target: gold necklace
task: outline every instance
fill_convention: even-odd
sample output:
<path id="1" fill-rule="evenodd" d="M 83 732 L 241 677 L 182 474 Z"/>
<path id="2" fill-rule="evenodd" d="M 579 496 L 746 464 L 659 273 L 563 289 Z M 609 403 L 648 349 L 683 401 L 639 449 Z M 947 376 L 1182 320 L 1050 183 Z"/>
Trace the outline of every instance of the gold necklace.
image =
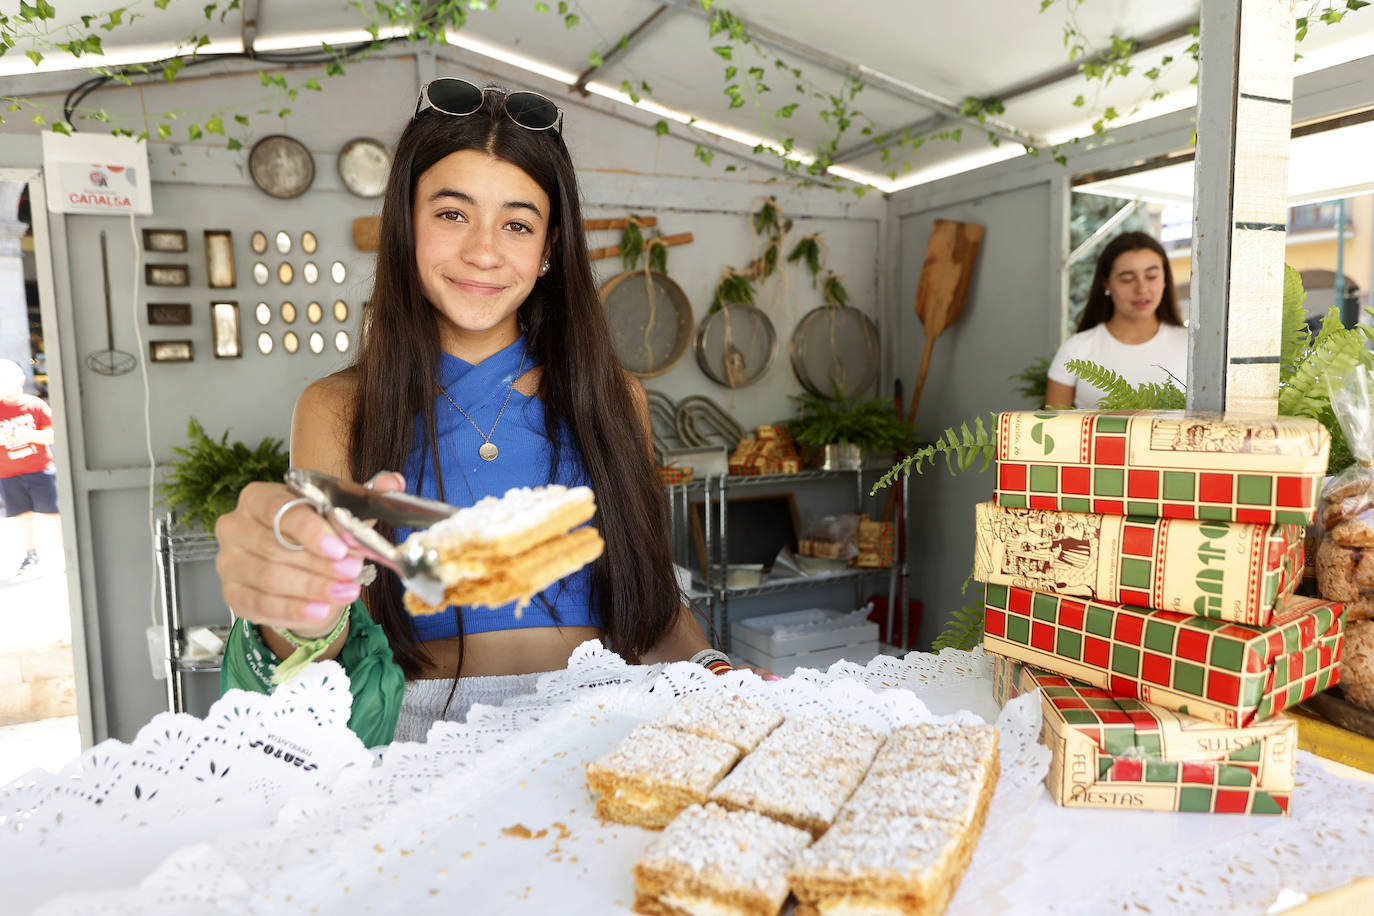
<path id="1" fill-rule="evenodd" d="M 484 443 L 478 450 L 479 456 L 486 461 L 491 461 L 497 458 L 499 451 L 496 445 L 491 441 L 491 437 L 500 421 L 513 392 L 515 383 L 523 374 L 523 368 L 527 351 L 523 355 L 517 372 L 513 378 L 502 406 L 490 431 L 485 434 L 471 417 L 456 402 L 442 386 L 438 386 L 440 391 L 454 408 L 469 421 L 483 439 Z"/>

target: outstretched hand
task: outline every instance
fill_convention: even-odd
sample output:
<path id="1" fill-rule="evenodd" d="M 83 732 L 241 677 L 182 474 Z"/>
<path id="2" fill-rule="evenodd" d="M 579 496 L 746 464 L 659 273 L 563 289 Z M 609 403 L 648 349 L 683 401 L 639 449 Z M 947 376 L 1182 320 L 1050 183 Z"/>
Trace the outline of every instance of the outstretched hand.
<path id="1" fill-rule="evenodd" d="M 306 638 L 328 633 L 346 607 L 361 594 L 358 580 L 364 558 L 350 549 L 322 517 L 306 506 L 291 507 L 282 514 L 279 527 L 283 539 L 302 548 L 293 550 L 278 540 L 272 526 L 277 513 L 295 496 L 284 484 L 257 482 L 243 488 L 236 508 L 219 518 L 214 531 L 220 548 L 216 560 L 224 599 L 236 615 L 256 624 L 289 629 Z M 383 472 L 368 483 L 381 493 L 404 490 L 404 477 L 394 472 Z"/>

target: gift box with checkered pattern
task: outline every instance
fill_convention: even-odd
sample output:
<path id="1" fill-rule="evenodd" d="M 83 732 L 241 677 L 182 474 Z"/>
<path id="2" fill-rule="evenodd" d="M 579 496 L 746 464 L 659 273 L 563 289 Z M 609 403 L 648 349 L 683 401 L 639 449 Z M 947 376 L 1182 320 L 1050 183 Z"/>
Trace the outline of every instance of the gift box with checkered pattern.
<path id="1" fill-rule="evenodd" d="M 1297 596 L 1289 598 L 1268 627 L 1257 627 L 1170 611 L 1144 609 L 1101 601 L 1091 601 L 999 585 L 987 585 L 985 649 L 1102 688 L 1119 697 L 1129 697 L 1231 727 L 1242 727 L 1269 717 L 1336 683 L 1343 640 L 1343 609 L 1339 603 Z"/>
<path id="2" fill-rule="evenodd" d="M 1131 699 L 1116 697 L 1097 687 L 997 656 L 994 667 L 994 689 L 999 706 L 1018 695 L 1040 688 L 1044 723 L 1041 739 L 1053 753 L 1046 784 L 1056 802 L 1062 806 L 1220 813 L 1287 814 L 1294 783 L 1296 721 L 1281 715 L 1242 729 L 1216 725 Z"/>
<path id="3" fill-rule="evenodd" d="M 1289 417 L 1255 417 L 1171 411 L 1027 411 L 1001 413 L 998 421 L 996 503 L 1004 507 L 1086 512 L 1147 518 L 1185 518 L 1267 524 L 1307 524 L 1313 516 L 1330 445 L 1329 433 L 1317 420 Z"/>
<path id="4" fill-rule="evenodd" d="M 1302 571 L 1304 529 L 1300 526 L 1175 519 L 1141 519 L 1096 514 L 1008 508 L 984 502 L 976 507 L 975 578 L 984 582 L 1194 614 L 1255 625 L 1268 625 L 1277 604 L 1294 592 Z"/>

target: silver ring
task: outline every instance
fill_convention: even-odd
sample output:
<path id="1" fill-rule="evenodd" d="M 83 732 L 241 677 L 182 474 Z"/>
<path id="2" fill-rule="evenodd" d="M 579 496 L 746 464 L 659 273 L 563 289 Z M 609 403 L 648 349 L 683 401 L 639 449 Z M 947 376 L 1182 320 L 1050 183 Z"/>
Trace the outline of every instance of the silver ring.
<path id="1" fill-rule="evenodd" d="M 289 550 L 297 551 L 305 549 L 304 545 L 295 543 L 287 539 L 283 534 L 280 527 L 284 515 L 292 508 L 298 505 L 311 505 L 311 500 L 302 497 L 298 497 L 288 501 L 277 510 L 273 520 L 273 533 L 278 543 L 283 547 Z"/>

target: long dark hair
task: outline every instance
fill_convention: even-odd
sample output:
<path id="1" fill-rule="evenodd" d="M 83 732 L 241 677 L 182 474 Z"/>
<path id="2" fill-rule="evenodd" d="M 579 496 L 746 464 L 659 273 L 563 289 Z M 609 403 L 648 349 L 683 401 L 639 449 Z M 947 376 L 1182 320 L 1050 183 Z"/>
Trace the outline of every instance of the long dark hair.
<path id="1" fill-rule="evenodd" d="M 551 203 L 549 235 L 558 230 L 548 270 L 516 313 L 530 354 L 542 367 L 538 390 L 557 469 L 562 430 L 569 432 L 580 453 L 598 503 L 597 525 L 607 547 L 593 568 L 593 600 L 599 604 L 607 647 L 634 661 L 669 631 L 679 611 L 679 595 L 672 565 L 667 505 L 627 376 L 619 367 L 592 274 L 582 222 L 575 172 L 566 146 L 555 130 L 531 131 L 516 124 L 503 112 L 504 91 L 485 92 L 482 110 L 461 118 L 426 109 L 409 123 L 398 141 L 384 198 L 374 287 L 356 360 L 347 371 L 357 389 L 348 450 L 352 477 L 363 481 L 380 471 L 404 468 L 413 449 L 420 446 L 422 462 L 432 464 L 443 495 L 435 422 L 435 385 L 441 354 L 438 315 L 421 292 L 412 225 L 413 193 L 424 171 L 454 152 L 477 149 L 520 168 L 545 191 Z M 388 635 L 394 658 L 411 678 L 430 660 L 402 603 L 399 579 L 387 572 L 365 591 L 366 606 Z M 426 438 L 413 442 L 417 416 Z"/>
<path id="2" fill-rule="evenodd" d="M 1077 329 L 1080 333 L 1111 319 L 1113 312 L 1113 303 L 1106 289 L 1107 283 L 1117 257 L 1126 252 L 1146 249 L 1154 252 L 1160 256 L 1163 265 L 1164 283 L 1163 294 L 1155 315 L 1162 323 L 1182 326 L 1182 321 L 1178 309 L 1172 272 L 1167 254 L 1160 243 L 1150 234 L 1139 231 L 1129 231 L 1116 236 L 1106 245 L 1098 258 L 1088 299 L 1080 318 Z"/>

